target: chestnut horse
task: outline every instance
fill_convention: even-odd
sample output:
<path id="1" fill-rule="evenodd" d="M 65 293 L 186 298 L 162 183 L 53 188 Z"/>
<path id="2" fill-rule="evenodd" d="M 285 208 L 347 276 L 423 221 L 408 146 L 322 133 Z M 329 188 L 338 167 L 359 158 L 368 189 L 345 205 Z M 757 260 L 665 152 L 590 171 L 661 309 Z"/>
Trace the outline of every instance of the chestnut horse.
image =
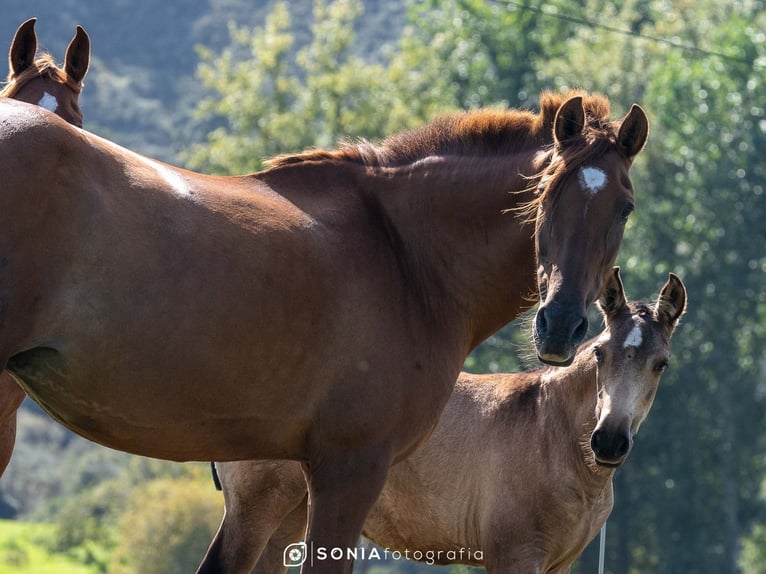
<path id="1" fill-rule="evenodd" d="M 312 497 L 307 540 L 321 547 L 352 547 L 394 461 L 407 455 L 432 430 L 470 350 L 533 302 L 536 278 L 542 296 L 535 336 L 539 357 L 556 365 L 570 362 L 587 329 L 586 308 L 598 296 L 615 260 L 634 201 L 628 170 L 648 135 L 645 112 L 634 105 L 622 121 L 611 122 L 606 98 L 581 94 L 544 94 L 540 113 L 488 110 L 451 115 L 376 145 L 365 143 L 277 158 L 265 172 L 237 177 L 204 176 L 151 160 L 70 125 L 43 109 L 7 99 L 0 102 L 0 340 L 0 360 L 36 402 L 55 419 L 88 439 L 127 452 L 172 460 L 292 459 L 302 461 Z M 317 565 L 312 571 L 349 572 L 351 559 Z"/>
<path id="2" fill-rule="evenodd" d="M 384 548 L 433 563 L 461 563 L 487 567 L 487 572 L 565 573 L 605 522 L 612 509 L 612 476 L 626 459 L 640 425 L 648 413 L 669 357 L 669 340 L 686 306 L 686 291 L 681 281 L 672 273 L 654 305 L 626 300 L 617 269 L 598 303 L 605 320 L 605 331 L 584 345 L 571 367 L 510 374 L 478 375 L 462 373 L 433 434 L 411 456 L 391 468 L 388 479 L 365 524 L 363 533 Z M 299 464 L 291 461 L 247 461 L 217 464 L 225 498 L 225 516 L 211 549 L 227 555 L 227 573 L 284 573 L 291 557 L 284 551 L 303 537 L 306 521 L 306 484 Z M 204 562 L 201 571 L 211 571 Z"/>
<path id="3" fill-rule="evenodd" d="M 79 96 L 82 86 L 82 81 L 88 69 L 90 56 L 90 42 L 87 33 L 79 26 L 66 51 L 64 70 L 59 69 L 50 55 L 44 53 L 36 59 L 37 37 L 34 29 L 36 18 L 32 18 L 20 25 L 15 34 L 9 52 L 9 72 L 6 85 L 0 92 L 0 96 L 11 97 L 20 101 L 39 104 L 53 111 L 65 120 L 81 128 L 82 114 L 79 107 Z M 23 390 L 9 374 L 2 372 L 0 376 L 0 477 L 8 465 L 13 451 L 16 433 L 16 412 L 26 395 Z"/>
<path id="4" fill-rule="evenodd" d="M 39 105 L 55 113 L 71 124 L 82 128 L 82 113 L 79 106 L 79 96 L 84 78 L 88 70 L 90 58 L 90 43 L 89 36 L 82 27 L 77 26 L 75 35 L 69 44 L 66 51 L 64 69 L 58 68 L 52 56 L 46 52 L 36 57 L 38 41 L 34 28 L 37 18 L 31 18 L 19 26 L 14 36 L 9 53 L 9 72 L 6 85 L 0 92 L 0 96 L 9 97 L 22 101 Z"/>

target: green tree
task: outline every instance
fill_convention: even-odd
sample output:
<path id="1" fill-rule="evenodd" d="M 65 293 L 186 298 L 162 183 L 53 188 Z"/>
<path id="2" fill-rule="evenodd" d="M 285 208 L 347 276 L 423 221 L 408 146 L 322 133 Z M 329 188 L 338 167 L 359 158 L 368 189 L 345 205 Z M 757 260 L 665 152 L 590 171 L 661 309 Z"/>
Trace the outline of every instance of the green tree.
<path id="1" fill-rule="evenodd" d="M 184 574 L 195 570 L 212 538 L 222 514 L 222 496 L 206 481 L 187 479 L 169 479 L 165 478 L 151 481 L 138 487 L 132 492 L 130 504 L 120 519 L 117 529 L 117 545 L 113 555 L 109 572 L 113 574 Z"/>
<path id="2" fill-rule="evenodd" d="M 351 137 L 379 138 L 397 129 L 424 121 L 414 112 L 409 112 L 405 102 L 412 97 L 411 90 L 404 93 L 394 87 L 401 78 L 402 64 L 386 66 L 353 54 L 354 24 L 363 11 L 360 0 L 315 0 L 310 43 L 298 51 L 290 31 L 290 13 L 285 2 L 276 3 L 263 28 L 251 29 L 230 25 L 232 45 L 219 55 L 208 49 L 200 49 L 201 61 L 197 75 L 210 94 L 201 100 L 195 111 L 196 120 L 212 125 L 204 144 L 194 145 L 184 158 L 190 167 L 218 173 L 240 173 L 261 169 L 263 159 L 281 153 L 315 147 L 334 147 L 340 139 Z M 443 93 L 434 94 L 425 101 L 446 99 Z M 435 106 L 423 104 L 422 111 L 431 113 Z"/>

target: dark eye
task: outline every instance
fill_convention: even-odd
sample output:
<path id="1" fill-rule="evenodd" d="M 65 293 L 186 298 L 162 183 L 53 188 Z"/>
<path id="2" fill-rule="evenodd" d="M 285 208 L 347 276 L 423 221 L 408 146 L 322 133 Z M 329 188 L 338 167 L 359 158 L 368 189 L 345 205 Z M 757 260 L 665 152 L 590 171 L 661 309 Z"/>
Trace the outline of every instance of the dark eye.
<path id="1" fill-rule="evenodd" d="M 622 223 L 625 223 L 635 208 L 632 203 L 627 203 L 623 208 L 620 215 L 620 219 Z"/>
<path id="2" fill-rule="evenodd" d="M 603 359 L 603 354 L 600 348 L 598 347 L 594 347 L 593 351 L 596 360 L 599 365 L 603 363 L 604 357 Z"/>
<path id="3" fill-rule="evenodd" d="M 664 372 L 668 366 L 668 362 L 667 360 L 663 360 L 658 362 L 657 362 L 654 367 L 654 371 L 660 373 Z"/>

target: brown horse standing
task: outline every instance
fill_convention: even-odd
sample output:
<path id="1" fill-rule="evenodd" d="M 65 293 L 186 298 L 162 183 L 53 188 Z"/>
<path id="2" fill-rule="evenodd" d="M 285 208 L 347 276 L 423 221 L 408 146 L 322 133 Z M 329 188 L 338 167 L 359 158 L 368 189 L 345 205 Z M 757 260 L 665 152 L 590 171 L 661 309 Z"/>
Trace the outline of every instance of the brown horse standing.
<path id="1" fill-rule="evenodd" d="M 77 26 L 75 35 L 69 44 L 66 52 L 64 70 L 58 68 L 52 55 L 45 53 L 36 58 L 38 41 L 34 28 L 37 18 L 31 18 L 19 26 L 14 36 L 9 53 L 9 72 L 6 86 L 0 92 L 0 96 L 13 98 L 20 101 L 37 104 L 55 113 L 71 124 L 82 127 L 82 113 L 79 106 L 79 96 L 84 78 L 88 70 L 90 58 L 90 41 L 88 35 L 82 27 Z"/>
<path id="2" fill-rule="evenodd" d="M 67 124 L 36 106 L 0 100 L 0 295 L 0 361 L 51 416 L 87 438 L 132 453 L 175 460 L 296 459 L 303 463 L 312 499 L 307 540 L 319 547 L 352 547 L 394 461 L 409 454 L 434 427 L 469 350 L 532 303 L 536 276 L 543 296 L 535 338 L 540 358 L 558 364 L 568 363 L 585 334 L 585 309 L 598 295 L 615 259 L 634 200 L 628 170 L 649 133 L 645 113 L 635 105 L 621 122 L 610 122 L 607 99 L 598 96 L 545 94 L 540 113 L 483 111 L 453 115 L 375 145 L 351 145 L 334 152 L 310 152 L 278 159 L 265 172 L 241 177 L 204 176 L 151 160 Z M 349 572 L 350 559 L 316 565 L 314 571 Z M 512 214 L 527 205 L 526 218 Z"/>
<path id="3" fill-rule="evenodd" d="M 461 563 L 487 567 L 487 572 L 565 573 L 605 522 L 612 508 L 612 478 L 615 470 L 627 459 L 636 432 L 649 411 L 669 356 L 669 340 L 686 306 L 686 291 L 681 281 L 672 273 L 654 305 L 627 301 L 617 270 L 598 301 L 605 320 L 605 331 L 584 345 L 571 367 L 511 374 L 477 375 L 462 373 L 432 436 L 405 460 L 392 467 L 386 483 L 364 526 L 363 534 L 387 549 L 433 563 Z M 229 574 L 274 574 L 286 571 L 285 563 L 292 563 L 285 551 L 303 538 L 306 520 L 306 484 L 299 464 L 291 461 L 248 461 L 217 464 L 227 506 L 224 519 L 212 547 L 226 555 Z M 201 571 L 211 571 L 204 562 Z"/>
<path id="4" fill-rule="evenodd" d="M 79 96 L 82 86 L 82 81 L 88 69 L 90 56 L 90 42 L 87 33 L 79 26 L 67 49 L 64 70 L 59 69 L 50 55 L 44 54 L 36 59 L 37 37 L 34 29 L 36 18 L 32 18 L 23 23 L 16 31 L 9 52 L 9 72 L 6 86 L 0 92 L 0 96 L 11 97 L 20 101 L 48 106 L 63 119 L 81 128 L 82 114 L 79 105 Z M 16 432 L 16 412 L 26 395 L 24 391 L 9 374 L 2 372 L 0 376 L 0 477 L 8 465 L 14 448 Z"/>

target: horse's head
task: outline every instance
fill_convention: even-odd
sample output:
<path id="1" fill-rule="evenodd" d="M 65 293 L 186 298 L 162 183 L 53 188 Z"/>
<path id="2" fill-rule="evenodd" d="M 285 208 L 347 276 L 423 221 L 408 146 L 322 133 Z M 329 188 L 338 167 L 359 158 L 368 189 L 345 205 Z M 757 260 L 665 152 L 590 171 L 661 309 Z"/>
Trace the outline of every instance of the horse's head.
<path id="1" fill-rule="evenodd" d="M 539 359 L 548 364 L 560 366 L 569 364 L 588 331 L 586 309 L 598 297 L 615 261 L 622 239 L 625 224 L 634 207 L 633 191 L 628 171 L 633 160 L 643 147 L 648 135 L 648 120 L 642 109 L 635 104 L 621 122 L 612 122 L 585 109 L 582 96 L 575 96 L 563 103 L 557 111 L 553 126 L 554 145 L 546 158 L 547 163 L 540 180 L 537 207 L 536 251 L 538 262 L 538 282 L 541 303 L 535 320 L 534 337 Z"/>
<path id="2" fill-rule="evenodd" d="M 84 29 L 79 26 L 66 51 L 64 70 L 59 69 L 50 55 L 44 54 L 36 59 L 37 39 L 34 26 L 37 19 L 33 18 L 21 24 L 14 36 L 9 53 L 9 73 L 6 86 L 0 95 L 41 106 L 59 115 L 66 121 L 78 127 L 82 127 L 82 113 L 79 106 L 79 96 L 82 86 L 82 81 L 89 67 L 90 53 L 90 40 Z"/>
<path id="3" fill-rule="evenodd" d="M 597 303 L 605 319 L 606 328 L 592 346 L 593 359 L 597 364 L 597 382 L 598 394 L 595 414 L 597 422 L 590 441 L 597 465 L 611 467 L 619 466 L 629 454 L 633 439 L 653 402 L 661 376 L 669 361 L 669 340 L 686 307 L 686 290 L 680 279 L 671 272 L 654 305 L 637 302 L 627 303 L 619 273 L 616 267 Z"/>

